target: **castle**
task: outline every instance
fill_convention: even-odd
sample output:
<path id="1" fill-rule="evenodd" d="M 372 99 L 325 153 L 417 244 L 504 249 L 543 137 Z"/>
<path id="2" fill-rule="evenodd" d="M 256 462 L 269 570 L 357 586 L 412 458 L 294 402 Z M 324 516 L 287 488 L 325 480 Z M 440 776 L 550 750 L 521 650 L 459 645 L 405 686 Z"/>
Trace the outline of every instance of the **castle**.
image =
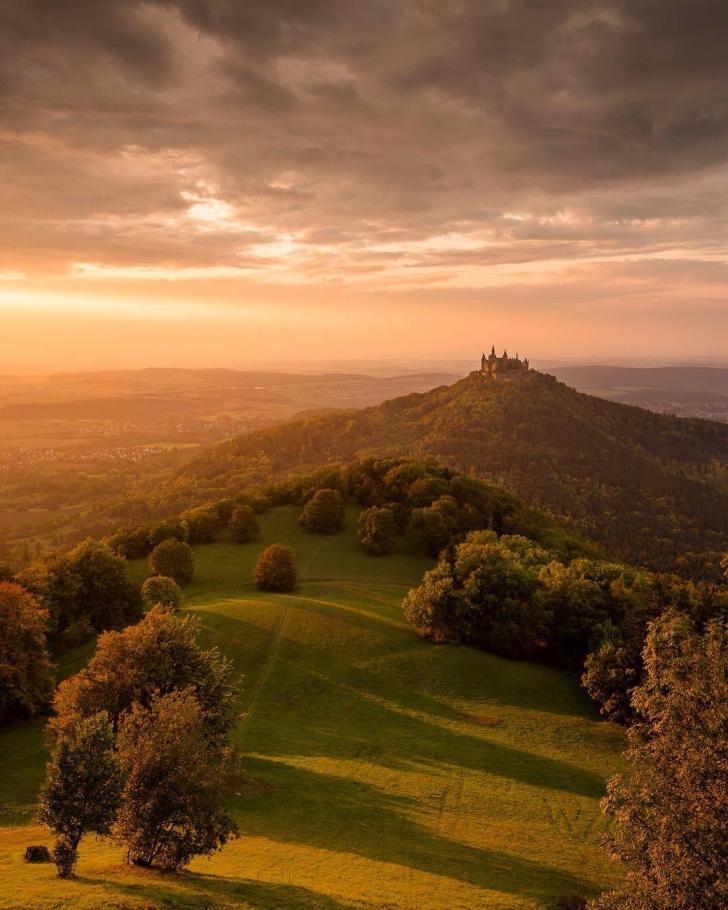
<path id="1" fill-rule="evenodd" d="M 483 352 L 481 359 L 480 373 L 485 375 L 490 379 L 494 380 L 499 377 L 515 378 L 528 372 L 529 368 L 529 363 L 528 359 L 520 360 L 518 356 L 514 357 L 509 357 L 505 349 L 501 358 L 496 355 L 494 345 L 488 358 Z"/>

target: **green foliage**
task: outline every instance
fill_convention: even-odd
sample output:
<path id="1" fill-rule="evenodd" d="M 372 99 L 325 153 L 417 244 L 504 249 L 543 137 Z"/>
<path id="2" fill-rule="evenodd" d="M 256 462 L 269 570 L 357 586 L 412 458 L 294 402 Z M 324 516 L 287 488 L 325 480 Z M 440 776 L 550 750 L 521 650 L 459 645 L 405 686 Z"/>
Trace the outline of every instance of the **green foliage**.
<path id="1" fill-rule="evenodd" d="M 340 530 L 343 526 L 345 515 L 345 504 L 344 499 L 340 491 L 335 489 L 321 489 L 314 493 L 305 505 L 299 518 L 300 525 L 310 531 L 318 533 L 334 533 Z"/>
<path id="2" fill-rule="evenodd" d="M 187 527 L 187 541 L 192 544 L 211 543 L 224 526 L 217 505 L 209 504 L 184 512 L 179 516 L 181 523 Z"/>
<path id="3" fill-rule="evenodd" d="M 115 835 L 126 843 L 133 863 L 145 866 L 157 865 L 167 870 L 176 870 L 188 864 L 193 857 L 210 854 L 224 845 L 235 831 L 235 826 L 224 807 L 226 773 L 230 754 L 220 741 L 211 741 L 207 735 L 205 715 L 192 688 L 153 698 L 147 707 L 135 703 L 121 720 L 117 740 L 117 755 L 125 780 L 121 803 L 114 828 Z"/>
<path id="4" fill-rule="evenodd" d="M 291 548 L 282 544 L 272 544 L 264 549 L 257 559 L 254 570 L 254 577 L 258 588 L 266 591 L 289 592 L 295 588 L 297 576 L 297 563 L 295 551 Z"/>
<path id="5" fill-rule="evenodd" d="M 358 523 L 358 537 L 360 543 L 368 554 L 378 556 L 388 555 L 394 548 L 394 540 L 399 531 L 393 509 L 386 507 L 372 507 L 363 511 L 360 515 Z"/>
<path id="6" fill-rule="evenodd" d="M 623 736 L 610 725 L 598 722 L 572 676 L 539 664 L 509 661 L 472 648 L 437 648 L 413 635 L 401 614 L 401 592 L 418 581 L 429 564 L 404 536 L 393 555 L 374 560 L 358 544 L 354 509 L 341 535 L 307 535 L 297 524 L 298 507 L 285 505 L 262 516 L 260 546 L 238 547 L 224 540 L 196 548 L 196 578 L 184 594 L 187 611 L 199 615 L 206 648 L 217 644 L 244 677 L 233 737 L 243 753 L 244 778 L 237 780 L 226 805 L 245 836 L 232 841 L 208 861 L 193 861 L 190 875 L 157 875 L 126 865 L 124 849 L 107 838 L 82 849 L 78 879 L 66 884 L 42 867 L 25 868 L 21 851 L 36 838 L 27 829 L 43 764 L 42 734 L 36 722 L 0 729 L 0 906 L 50 909 L 64 903 L 80 910 L 127 906 L 238 909 L 243 903 L 260 910 L 342 910 L 342 904 L 370 908 L 429 906 L 467 910 L 552 910 L 560 893 L 594 894 L 619 883 L 620 871 L 597 847 L 605 822 L 598 813 L 603 780 L 616 769 Z M 249 586 L 257 551 L 272 541 L 285 542 L 298 553 L 300 587 L 293 598 L 257 591 Z M 63 657 L 61 673 L 76 670 L 89 654 L 80 651 Z M 141 561 L 130 568 L 141 579 L 146 567 Z"/>
<path id="7" fill-rule="evenodd" d="M 104 712 L 74 719 L 53 742 L 45 780 L 39 796 L 39 820 L 53 831 L 58 838 L 53 854 L 60 876 L 66 878 L 73 874 L 77 860 L 77 848 L 82 837 L 88 833 L 109 834 L 119 803 L 122 780 L 120 770 L 113 749 L 112 727 Z"/>
<path id="8" fill-rule="evenodd" d="M 141 594 L 144 605 L 148 608 L 158 605 L 173 612 L 180 607 L 183 596 L 181 589 L 174 579 L 160 575 L 148 577 L 141 586 Z"/>
<path id="9" fill-rule="evenodd" d="M 149 565 L 152 573 L 171 578 L 180 585 L 188 584 L 192 580 L 194 572 L 193 554 L 189 544 L 170 537 L 158 544 L 149 556 Z"/>
<path id="10" fill-rule="evenodd" d="M 255 512 L 251 506 L 247 505 L 240 505 L 235 508 L 231 515 L 229 525 L 233 540 L 237 543 L 247 543 L 252 541 L 258 537 L 260 533 L 260 526 Z"/>
<path id="11" fill-rule="evenodd" d="M 46 637 L 48 615 L 27 590 L 12 582 L 0 580 L 0 723 L 19 717 L 36 715 L 48 705 L 54 682 L 53 668 L 48 655 Z"/>
<path id="12" fill-rule="evenodd" d="M 52 731 L 61 732 L 79 717 L 90 717 L 104 710 L 116 729 L 122 716 L 135 703 L 148 707 L 156 695 L 192 688 L 204 712 L 211 738 L 223 736 L 231 727 L 234 697 L 230 676 L 231 666 L 215 649 L 202 650 L 197 643 L 199 622 L 191 617 L 178 617 L 157 606 L 152 608 L 140 622 L 120 632 L 109 632 L 100 636 L 95 654 L 83 670 L 63 681 L 57 689 L 54 701 L 56 715 L 50 722 Z"/>
<path id="13" fill-rule="evenodd" d="M 177 480 L 208 497 L 213 490 L 224 491 L 242 478 L 254 484 L 336 459 L 345 462 L 374 453 L 374 461 L 404 454 L 435 457 L 456 469 L 503 483 L 524 500 L 563 517 L 571 529 L 599 542 L 617 559 L 659 570 L 718 581 L 720 556 L 728 543 L 728 498 L 722 468 L 728 458 L 728 426 L 663 415 L 582 394 L 535 370 L 520 382 L 487 383 L 474 374 L 453 385 L 403 397 L 361 411 L 307 418 L 242 436 L 199 455 Z M 393 497 L 381 498 L 381 477 L 371 475 L 355 477 L 351 493 L 364 505 L 382 505 Z"/>
<path id="14" fill-rule="evenodd" d="M 126 561 L 105 544 L 89 539 L 69 551 L 34 564 L 17 577 L 34 594 L 49 615 L 49 638 L 56 648 L 65 649 L 78 646 L 96 631 L 112 628 L 119 628 L 139 617 L 141 610 L 140 593 L 128 578 Z"/>
<path id="15" fill-rule="evenodd" d="M 405 616 L 421 634 L 439 641 L 457 641 L 482 647 L 508 657 L 522 658 L 539 652 L 548 617 L 535 593 L 538 584 L 532 549 L 524 538 L 498 538 L 493 531 L 473 533 L 453 550 L 444 553 L 436 568 L 426 574 L 422 585 L 408 594 L 403 605 Z"/>
<path id="16" fill-rule="evenodd" d="M 608 842 L 611 855 L 626 862 L 629 870 L 625 886 L 601 898 L 593 906 L 599 910 L 717 910 L 728 905 L 726 822 L 728 815 L 728 626 L 725 621 L 711 621 L 701 635 L 687 616 L 669 612 L 650 624 L 644 651 L 645 679 L 633 692 L 633 706 L 639 719 L 628 731 L 630 773 L 612 778 L 603 807 L 615 820 Z"/>

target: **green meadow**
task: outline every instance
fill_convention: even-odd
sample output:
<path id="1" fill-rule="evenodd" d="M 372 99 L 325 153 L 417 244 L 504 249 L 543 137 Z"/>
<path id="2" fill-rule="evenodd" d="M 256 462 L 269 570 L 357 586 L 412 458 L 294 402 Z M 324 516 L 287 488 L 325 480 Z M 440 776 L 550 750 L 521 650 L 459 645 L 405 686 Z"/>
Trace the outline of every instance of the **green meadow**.
<path id="1" fill-rule="evenodd" d="M 128 867 L 120 846 L 92 838 L 82 841 L 77 879 L 61 882 L 52 865 L 27 865 L 22 858 L 27 844 L 52 842 L 33 822 L 34 801 L 45 761 L 41 721 L 16 725 L 0 732 L 0 908 L 232 908 L 304 910 L 430 910 L 532 910 L 555 907 L 559 895 L 575 892 L 589 897 L 617 880 L 620 871 L 606 860 L 597 843 L 605 825 L 598 808 L 606 777 L 619 765 L 622 732 L 599 719 L 572 677 L 544 666 L 507 661 L 473 649 L 436 645 L 417 639 L 401 617 L 401 598 L 431 564 L 403 545 L 393 557 L 370 558 L 356 545 L 356 512 L 349 513 L 346 531 L 331 537 L 304 534 L 297 526 L 294 508 L 274 509 L 262 518 L 262 540 L 240 546 L 225 541 L 195 548 L 196 579 L 186 590 L 185 609 L 201 618 L 205 645 L 215 645 L 232 658 L 240 678 L 239 722 L 234 737 L 243 768 L 231 802 L 241 835 L 213 858 L 195 861 L 187 872 L 175 875 Z M 300 584 L 293 595 L 263 594 L 252 585 L 252 565 L 262 547 L 278 540 L 298 551 Z M 65 674 L 79 670 L 92 648 L 68 655 L 60 669 Z M 131 565 L 136 578 L 145 575 L 144 564 Z"/>

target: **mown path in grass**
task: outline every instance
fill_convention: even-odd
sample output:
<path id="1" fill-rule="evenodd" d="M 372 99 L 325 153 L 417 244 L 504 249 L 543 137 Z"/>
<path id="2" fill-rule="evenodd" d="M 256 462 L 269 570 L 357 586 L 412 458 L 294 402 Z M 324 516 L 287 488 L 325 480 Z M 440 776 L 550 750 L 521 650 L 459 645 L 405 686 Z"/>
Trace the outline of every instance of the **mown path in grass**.
<path id="1" fill-rule="evenodd" d="M 552 907 L 561 893 L 595 894 L 619 875 L 596 846 L 603 824 L 598 805 L 606 776 L 617 767 L 622 733 L 597 719 L 573 678 L 544 666 L 506 661 L 472 649 L 434 646 L 415 637 L 402 619 L 400 603 L 407 588 L 418 581 L 429 563 L 407 549 L 383 560 L 367 557 L 355 544 L 355 514 L 349 514 L 346 532 L 329 538 L 305 535 L 296 527 L 294 510 L 282 508 L 265 515 L 263 540 L 243 547 L 224 542 L 196 548 L 196 579 L 186 592 L 185 609 L 202 618 L 204 640 L 232 657 L 242 678 L 236 745 L 243 755 L 247 774 L 231 801 L 242 835 L 211 860 L 196 861 L 190 871 L 176 877 L 125 867 L 121 848 L 92 840 L 82 845 L 78 880 L 60 883 L 48 866 L 25 866 L 21 858 L 24 845 L 49 838 L 28 824 L 34 792 L 42 772 L 42 743 L 39 724 L 20 725 L 0 734 L 0 859 L 0 908 L 220 907 L 348 910 L 352 908 L 533 910 Z M 275 540 L 287 542 L 299 552 L 301 581 L 294 595 L 267 595 L 256 591 L 251 581 L 253 560 L 264 545 Z"/>

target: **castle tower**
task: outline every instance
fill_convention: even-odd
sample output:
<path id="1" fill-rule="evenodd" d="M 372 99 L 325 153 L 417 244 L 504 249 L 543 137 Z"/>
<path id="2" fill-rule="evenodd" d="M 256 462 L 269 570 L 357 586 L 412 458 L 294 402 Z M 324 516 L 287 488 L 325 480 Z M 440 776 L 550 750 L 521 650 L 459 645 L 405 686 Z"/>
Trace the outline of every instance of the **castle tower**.
<path id="1" fill-rule="evenodd" d="M 484 352 L 483 353 L 481 359 L 481 372 L 485 372 L 486 370 L 486 358 Z"/>

